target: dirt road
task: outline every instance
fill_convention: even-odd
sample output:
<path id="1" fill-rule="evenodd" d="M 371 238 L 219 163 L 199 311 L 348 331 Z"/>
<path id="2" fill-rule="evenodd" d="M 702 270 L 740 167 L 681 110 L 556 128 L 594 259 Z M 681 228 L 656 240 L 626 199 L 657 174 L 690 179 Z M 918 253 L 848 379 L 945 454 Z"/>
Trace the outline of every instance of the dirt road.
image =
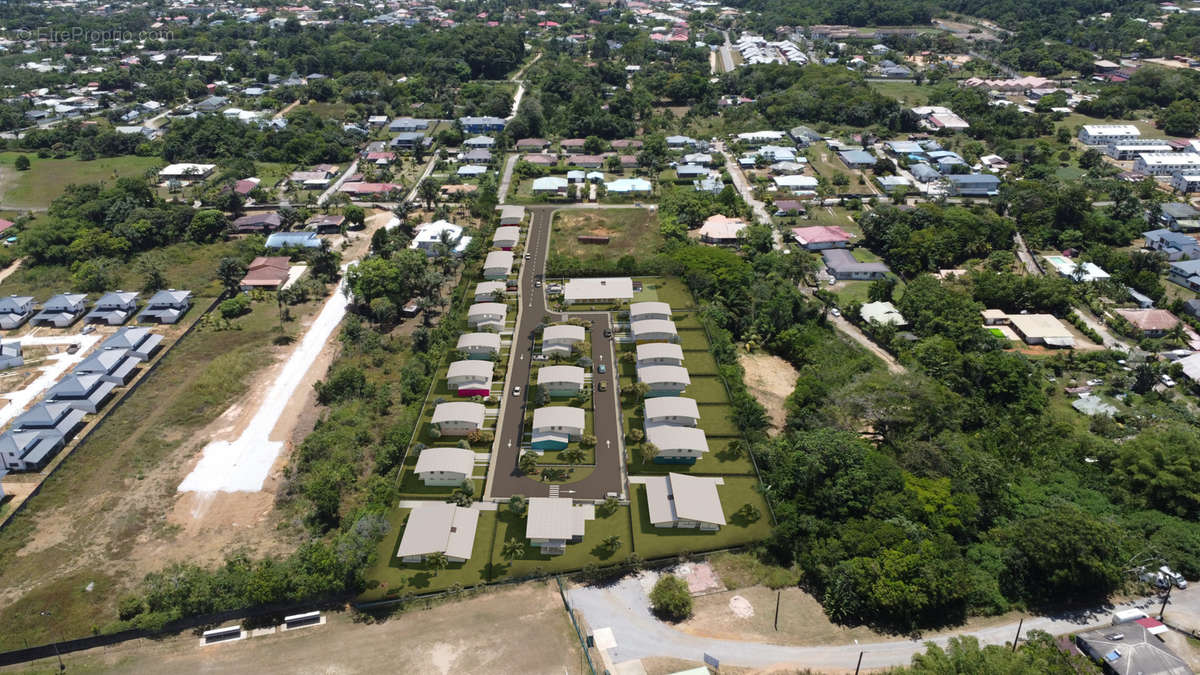
<path id="1" fill-rule="evenodd" d="M 894 374 L 903 374 L 907 372 L 906 368 L 902 365 L 889 353 L 871 340 L 854 325 L 842 317 L 836 317 L 829 314 L 828 319 L 836 329 L 849 337 L 885 362 L 889 371 Z"/>

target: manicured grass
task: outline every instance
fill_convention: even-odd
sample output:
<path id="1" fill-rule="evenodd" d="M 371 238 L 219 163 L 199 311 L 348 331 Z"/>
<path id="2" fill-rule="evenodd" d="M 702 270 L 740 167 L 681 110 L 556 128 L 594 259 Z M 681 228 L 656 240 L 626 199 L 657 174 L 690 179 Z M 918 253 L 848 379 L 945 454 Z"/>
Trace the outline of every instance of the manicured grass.
<path id="1" fill-rule="evenodd" d="M 749 458 L 738 456 L 728 449 L 735 438 L 708 438 L 709 452 L 705 454 L 693 464 L 662 464 L 651 462 L 643 462 L 639 454 L 637 444 L 627 444 L 627 453 L 628 469 L 631 476 L 641 474 L 660 475 L 672 472 L 702 475 L 737 475 L 754 476 L 753 464 Z"/>
<path id="2" fill-rule="evenodd" d="M 882 94 L 896 99 L 909 106 L 924 105 L 928 100 L 928 94 L 929 88 L 917 84 L 911 81 L 869 81 L 869 86 Z"/>
<path id="3" fill-rule="evenodd" d="M 551 255 L 565 255 L 585 261 L 590 258 L 610 260 L 626 255 L 643 256 L 655 251 L 663 242 L 654 213 L 648 210 L 639 208 L 559 211 L 556 215 L 552 226 L 551 245 Z M 610 238 L 608 245 L 579 243 L 577 237 L 582 235 L 606 236 Z"/>
<path id="4" fill-rule="evenodd" d="M 844 307 L 854 302 L 865 303 L 868 301 L 868 294 L 871 281 L 841 281 L 839 286 L 835 291 L 839 305 Z"/>
<path id="5" fill-rule="evenodd" d="M 450 498 L 459 486 L 426 486 L 420 478 L 413 471 L 416 464 L 416 453 L 409 453 L 405 460 L 403 472 L 400 479 L 400 498 Z M 472 483 L 475 489 L 473 494 L 477 497 L 483 495 L 484 479 L 473 479 Z M 476 465 L 474 475 L 486 474 L 486 465 Z"/>
<path id="6" fill-rule="evenodd" d="M 728 403 L 726 392 L 723 384 L 718 376 L 691 375 L 691 383 L 684 391 L 683 396 L 693 398 L 699 403 Z"/>
<path id="7" fill-rule="evenodd" d="M 577 570 L 589 563 L 600 565 L 612 564 L 627 557 L 631 551 L 631 538 L 628 507 L 622 506 L 605 517 L 597 507 L 596 518 L 586 523 L 584 540 L 580 543 L 568 544 L 565 553 L 561 555 L 544 555 L 526 539 L 526 517 L 517 515 L 508 509 L 507 505 L 501 505 L 497 513 L 497 529 L 492 553 L 493 571 L 498 575 L 517 577 L 535 574 Z M 503 557 L 503 543 L 509 539 L 517 539 L 525 544 L 524 554 L 517 559 L 508 560 Z M 622 546 L 616 552 L 609 552 L 602 547 L 603 540 L 610 535 L 618 535 L 622 541 Z"/>
<path id="8" fill-rule="evenodd" d="M 718 373 L 717 366 L 715 359 L 710 352 L 706 350 L 688 350 L 684 352 L 684 365 L 692 375 L 715 375 Z"/>
<path id="9" fill-rule="evenodd" d="M 740 431 L 731 419 L 732 407 L 726 403 L 702 403 L 698 405 L 700 416 L 699 427 L 704 430 L 709 438 L 718 437 L 730 437 L 735 438 L 740 437 Z"/>
<path id="10" fill-rule="evenodd" d="M 857 262 L 881 262 L 882 260 L 879 256 L 869 249 L 862 247 L 856 247 L 850 251 Z"/>
<path id="11" fill-rule="evenodd" d="M 480 511 L 471 559 L 463 563 L 450 563 L 444 570 L 436 571 L 425 563 L 415 564 L 403 564 L 396 555 L 406 522 L 411 509 L 394 509 L 387 515 L 391 527 L 378 546 L 376 562 L 365 573 L 365 578 L 381 582 L 377 587 L 369 589 L 360 596 L 360 600 L 367 601 L 410 594 L 414 595 L 444 590 L 454 585 L 471 586 L 489 581 L 491 544 L 496 527 L 496 513 L 492 511 Z"/>
<path id="12" fill-rule="evenodd" d="M 31 153 L 26 154 L 32 164 L 28 171 L 17 171 L 13 166 L 16 157 L 24 153 L 2 152 L 0 156 L 0 202 L 11 208 L 43 208 L 48 206 L 52 200 L 61 195 L 66 185 L 104 182 L 111 186 L 118 177 L 138 177 L 153 169 L 164 165 L 163 159 L 156 157 L 125 156 L 84 161 L 75 158 L 61 159 L 42 159 Z"/>
<path id="13" fill-rule="evenodd" d="M 632 302 L 658 301 L 668 303 L 674 311 L 695 308 L 695 303 L 693 297 L 682 280 L 674 277 L 634 277 L 635 281 L 642 281 L 642 291 L 635 293 Z"/>
<path id="14" fill-rule="evenodd" d="M 685 366 L 688 366 L 690 372 L 690 363 L 686 362 L 688 354 L 708 349 L 708 345 L 707 338 L 702 328 L 697 327 L 695 328 L 680 325 L 681 322 L 676 322 L 680 346 L 685 352 Z"/>
<path id="15" fill-rule="evenodd" d="M 684 551 L 697 552 L 739 546 L 761 540 L 770 534 L 771 527 L 767 508 L 763 499 L 755 490 L 757 479 L 750 477 L 724 477 L 724 484 L 717 487 L 727 524 L 714 532 L 704 532 L 694 529 L 658 528 L 650 523 L 644 485 L 630 485 L 634 520 L 634 549 L 645 560 L 674 555 Z M 760 511 L 760 517 L 751 523 L 733 515 L 747 503 L 753 504 Z"/>

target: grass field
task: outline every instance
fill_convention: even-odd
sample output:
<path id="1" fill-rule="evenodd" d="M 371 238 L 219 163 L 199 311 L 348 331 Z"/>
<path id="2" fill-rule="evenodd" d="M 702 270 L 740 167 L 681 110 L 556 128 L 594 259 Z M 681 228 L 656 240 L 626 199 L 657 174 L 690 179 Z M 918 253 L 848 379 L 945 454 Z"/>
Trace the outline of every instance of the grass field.
<path id="1" fill-rule="evenodd" d="M 650 523 L 644 485 L 631 485 L 634 531 L 634 547 L 639 556 L 648 559 L 664 557 L 682 552 L 704 551 L 739 546 L 761 540 L 770 534 L 771 526 L 765 502 L 755 489 L 758 480 L 753 477 L 724 477 L 724 484 L 717 487 L 727 524 L 716 532 L 703 532 L 693 529 L 657 528 Z M 751 523 L 733 515 L 746 504 L 752 504 L 760 511 L 760 517 Z"/>
<path id="2" fill-rule="evenodd" d="M 910 107 L 927 103 L 929 88 L 922 86 L 910 81 L 869 81 L 868 86 L 882 94 L 896 99 Z"/>
<path id="3" fill-rule="evenodd" d="M 584 540 L 580 543 L 568 544 L 563 555 L 543 555 L 538 548 L 531 546 L 526 538 L 526 517 L 520 516 L 508 509 L 507 505 L 501 505 L 498 511 L 495 541 L 491 552 L 492 570 L 499 576 L 511 576 L 516 577 L 565 571 L 577 570 L 589 563 L 600 565 L 613 564 L 627 557 L 630 552 L 631 533 L 628 507 L 619 507 L 611 514 L 603 515 L 601 509 L 597 509 L 596 518 L 586 523 Z M 510 560 L 503 557 L 502 553 L 504 541 L 515 538 L 526 545 L 522 556 Z M 602 546 L 603 539 L 611 535 L 616 535 L 622 539 L 622 547 L 615 551 L 609 551 Z"/>
<path id="4" fill-rule="evenodd" d="M 146 171 L 163 165 L 163 159 L 155 157 L 125 156 L 84 161 L 76 159 L 41 159 L 31 154 L 26 154 L 32 165 L 28 171 L 17 171 L 12 167 L 16 157 L 23 153 L 0 152 L 0 202 L 7 208 L 46 208 L 52 200 L 60 195 L 66 185 L 103 182 L 112 183 L 117 177 L 142 176 Z"/>
<path id="5" fill-rule="evenodd" d="M 670 277 L 635 277 L 634 280 L 642 282 L 642 290 L 635 293 L 632 302 L 660 301 L 668 303 L 674 311 L 693 309 L 695 304 L 690 292 L 681 279 Z"/>
<path id="6" fill-rule="evenodd" d="M 614 259 L 626 255 L 645 255 L 657 250 L 663 242 L 654 213 L 644 208 L 622 209 L 572 210 L 557 212 L 552 227 L 550 256 L 563 255 L 585 260 L 590 258 Z M 582 244 L 577 241 L 579 235 L 609 236 L 611 241 L 606 245 Z"/>
<path id="7" fill-rule="evenodd" d="M 634 475 L 645 474 L 660 475 L 672 472 L 702 475 L 737 475 L 754 476 L 754 470 L 750 459 L 730 451 L 729 447 L 734 438 L 708 438 L 709 451 L 692 465 L 645 462 L 639 456 L 638 447 L 633 445 L 627 446 L 629 474 Z"/>

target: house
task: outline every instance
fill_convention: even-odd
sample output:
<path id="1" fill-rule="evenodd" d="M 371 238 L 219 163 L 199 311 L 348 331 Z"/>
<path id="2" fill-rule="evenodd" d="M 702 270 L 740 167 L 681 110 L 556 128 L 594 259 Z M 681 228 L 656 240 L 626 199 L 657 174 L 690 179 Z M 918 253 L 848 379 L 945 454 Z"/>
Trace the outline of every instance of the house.
<path id="1" fill-rule="evenodd" d="M 429 501 L 411 510 L 406 523 L 395 555 L 404 563 L 414 564 L 423 562 L 430 554 L 441 553 L 449 563 L 465 563 L 472 555 L 479 514 L 477 509 L 459 506 L 455 504 Z"/>
<path id="2" fill-rule="evenodd" d="M 185 290 L 168 289 L 158 291 L 150 298 L 145 309 L 138 316 L 136 320 L 140 323 L 174 324 L 187 312 L 191 304 L 192 292 Z"/>
<path id="3" fill-rule="evenodd" d="M 239 285 L 242 291 L 248 291 L 256 289 L 271 290 L 279 290 L 287 281 L 289 276 L 290 262 L 289 258 L 285 256 L 268 257 L 264 256 L 259 256 L 252 261 L 246 274 L 241 281 Z"/>
<path id="4" fill-rule="evenodd" d="M 12 431 L 29 431 L 42 432 L 58 436 L 62 443 L 68 443 L 82 424 L 85 413 L 65 403 L 55 402 L 40 402 L 33 405 L 29 410 L 13 419 L 10 427 Z"/>
<path id="5" fill-rule="evenodd" d="M 1106 626 L 1076 634 L 1073 641 L 1082 653 L 1094 661 L 1103 664 L 1103 672 L 1114 675 L 1189 675 L 1193 672 L 1185 660 L 1176 655 L 1161 638 L 1140 621 L 1122 623 L 1118 626 Z"/>
<path id="6" fill-rule="evenodd" d="M 428 257 L 438 257 L 443 251 L 442 244 L 449 245 L 452 255 L 461 255 L 472 240 L 471 236 L 464 236 L 462 227 L 444 220 L 438 220 L 433 222 L 420 225 L 409 245 L 409 249 L 419 249 L 425 252 Z"/>
<path id="7" fill-rule="evenodd" d="M 545 166 L 547 167 L 556 165 L 559 162 L 557 156 L 548 154 L 536 153 L 522 155 L 522 161 L 539 166 Z"/>
<path id="8" fill-rule="evenodd" d="M 555 194 L 564 192 L 568 186 L 568 181 L 564 178 L 553 176 L 537 177 L 532 183 L 531 190 L 533 194 Z"/>
<path id="9" fill-rule="evenodd" d="M 818 179 L 812 176 L 794 175 L 777 175 L 772 177 L 776 191 L 792 193 L 794 194 L 815 191 L 819 184 Z"/>
<path id="10" fill-rule="evenodd" d="M 833 248 L 849 248 L 851 235 L 839 226 L 817 226 L 799 227 L 791 229 L 793 237 L 801 247 L 809 251 L 815 251 Z"/>
<path id="11" fill-rule="evenodd" d="M 1119 161 L 1126 161 L 1133 160 L 1142 153 L 1168 153 L 1176 151 L 1173 147 L 1164 141 L 1159 141 L 1148 139 L 1141 139 L 1137 141 L 1128 141 L 1124 143 L 1112 143 L 1107 146 L 1104 151 L 1106 155 Z"/>
<path id="12" fill-rule="evenodd" d="M 539 152 L 548 149 L 550 143 L 547 139 L 539 138 L 527 138 L 516 141 L 514 148 L 520 152 L 537 151 Z"/>
<path id="13" fill-rule="evenodd" d="M 644 400 L 644 426 L 663 425 L 693 427 L 698 426 L 700 416 L 697 402 L 691 398 L 667 396 L 648 398 Z"/>
<path id="14" fill-rule="evenodd" d="M 702 531 L 718 531 L 726 522 L 716 485 L 723 484 L 723 478 L 694 476 L 672 472 L 664 476 L 649 476 L 639 479 L 645 486 L 646 502 L 649 519 L 653 527 L 698 529 Z"/>
<path id="15" fill-rule="evenodd" d="M 617 194 L 650 193 L 652 190 L 652 184 L 647 180 L 643 178 L 621 178 L 604 184 L 609 193 Z"/>
<path id="16" fill-rule="evenodd" d="M 491 394 L 493 375 L 493 362 L 485 360 L 471 359 L 453 361 L 449 364 L 447 374 L 447 387 L 456 391 L 457 396 L 477 396 L 486 397 Z"/>
<path id="17" fill-rule="evenodd" d="M 1141 131 L 1134 125 L 1111 125 L 1093 124 L 1091 125 L 1083 125 L 1080 129 L 1078 137 L 1083 144 L 1091 146 L 1106 146 L 1115 142 L 1135 140 L 1141 137 Z"/>
<path id="18" fill-rule="evenodd" d="M 501 212 L 500 217 L 500 226 L 518 226 L 523 222 L 525 215 L 525 206 L 504 205 L 499 207 Z"/>
<path id="19" fill-rule="evenodd" d="M 1157 338 L 1165 335 L 1179 324 L 1179 320 L 1170 312 L 1164 309 L 1115 309 L 1116 313 L 1127 320 L 1146 337 Z"/>
<path id="20" fill-rule="evenodd" d="M 475 148 L 491 149 L 495 144 L 495 139 L 487 136 L 476 136 L 463 141 L 463 146 L 474 149 Z"/>
<path id="21" fill-rule="evenodd" d="M 476 148 L 462 154 L 462 161 L 474 165 L 485 165 L 491 163 L 493 156 L 489 150 L 481 148 Z"/>
<path id="22" fill-rule="evenodd" d="M 593 504 L 575 505 L 571 499 L 559 497 L 536 497 L 529 499 L 526 526 L 526 536 L 532 545 L 538 548 L 542 555 L 556 555 L 565 553 L 567 543 L 577 543 L 582 541 L 585 533 L 586 522 L 595 518 L 595 508 Z"/>
<path id="23" fill-rule="evenodd" d="M 979 160 L 982 165 L 987 168 L 994 171 L 1001 171 L 1007 169 L 1010 163 L 999 155 L 991 154 L 980 156 Z"/>
<path id="24" fill-rule="evenodd" d="M 679 338 L 676 326 L 673 321 L 661 319 L 642 319 L 630 322 L 630 331 L 636 343 L 659 342 L 678 342 Z"/>
<path id="25" fill-rule="evenodd" d="M 392 120 L 388 126 L 388 131 L 392 133 L 403 132 L 414 132 L 427 130 L 431 124 L 431 120 L 423 119 L 417 119 L 409 117 L 401 117 Z"/>
<path id="26" fill-rule="evenodd" d="M 1200 259 L 1195 260 L 1183 260 L 1170 263 L 1169 269 L 1168 280 L 1189 289 L 1200 292 Z"/>
<path id="27" fill-rule="evenodd" d="M 828 272 L 837 280 L 874 280 L 884 278 L 891 272 L 883 262 L 859 262 L 850 251 L 843 248 L 834 248 L 821 251 Z"/>
<path id="28" fill-rule="evenodd" d="M 49 299 L 43 306 L 42 310 L 34 316 L 32 321 L 34 326 L 51 326 L 59 328 L 67 327 L 76 321 L 84 312 L 86 308 L 85 301 L 87 295 L 68 293 L 57 295 Z"/>
<path id="29" fill-rule="evenodd" d="M 1109 274 L 1098 266 L 1090 262 L 1085 262 L 1078 264 L 1063 255 L 1044 256 L 1044 260 L 1052 266 L 1060 276 L 1073 280 L 1087 282 L 1098 281 L 1110 278 Z"/>
<path id="30" fill-rule="evenodd" d="M 10 341 L 12 342 L 0 343 L 0 370 L 5 370 L 22 366 L 24 362 L 21 344 L 17 341 Z"/>
<path id="31" fill-rule="evenodd" d="M 1200 318 L 1200 299 L 1191 299 L 1183 303 L 1183 312 L 1186 314 L 1195 318 Z"/>
<path id="32" fill-rule="evenodd" d="M 432 424 L 445 436 L 464 436 L 483 427 L 485 412 L 485 407 L 482 403 L 468 402 L 442 402 L 435 407 L 432 418 Z"/>
<path id="33" fill-rule="evenodd" d="M 459 338 L 456 345 L 457 350 L 466 354 L 468 359 L 490 359 L 494 356 L 499 354 L 501 341 L 498 333 L 488 333 L 479 332 L 462 334 Z"/>
<path id="34" fill-rule="evenodd" d="M 597 169 L 602 167 L 605 161 L 603 156 L 599 155 L 572 155 L 568 160 L 568 165 L 586 169 Z"/>
<path id="35" fill-rule="evenodd" d="M 105 340 L 97 347 L 97 351 L 116 350 L 128 351 L 130 355 L 142 361 L 150 360 L 161 346 L 164 336 L 151 332 L 148 328 L 129 326 L 122 328 Z"/>
<path id="36" fill-rule="evenodd" d="M 1178 202 L 1168 202 L 1160 205 L 1160 221 L 1174 231 L 1190 231 L 1200 229 L 1200 212 L 1189 204 Z"/>
<path id="37" fill-rule="evenodd" d="M 514 260 L 514 256 L 512 251 L 493 251 L 488 253 L 483 266 L 483 278 L 488 280 L 505 278 L 511 273 Z"/>
<path id="38" fill-rule="evenodd" d="M 229 98 L 220 96 L 210 96 L 194 106 L 197 111 L 207 113 L 216 112 L 229 104 Z"/>
<path id="39" fill-rule="evenodd" d="M 878 176 L 874 179 L 884 191 L 889 192 L 901 188 L 911 187 L 911 182 L 906 178 L 902 176 Z"/>
<path id="40" fill-rule="evenodd" d="M 216 164 L 180 163 L 175 163 L 161 169 L 158 174 L 159 178 L 165 180 L 201 180 L 207 178 L 216 168 Z"/>
<path id="41" fill-rule="evenodd" d="M 458 121 L 464 132 L 475 134 L 503 131 L 506 124 L 505 120 L 492 116 L 467 116 L 460 117 Z"/>
<path id="42" fill-rule="evenodd" d="M 680 165 L 675 168 L 678 179 L 685 180 L 692 180 L 700 177 L 704 177 L 708 175 L 709 171 L 707 167 L 696 165 Z"/>
<path id="43" fill-rule="evenodd" d="M 639 368 L 647 366 L 664 365 L 681 367 L 683 364 L 684 354 L 681 346 L 677 344 L 668 342 L 648 342 L 636 345 L 636 363 Z"/>
<path id="44" fill-rule="evenodd" d="M 45 396 L 45 401 L 66 403 L 79 410 L 89 413 L 96 413 L 107 401 L 118 384 L 112 381 L 106 380 L 99 374 L 80 374 L 70 373 L 65 376 L 56 384 L 48 390 Z"/>
<path id="45" fill-rule="evenodd" d="M 700 240 L 705 243 L 719 245 L 737 245 L 740 233 L 748 226 L 746 222 L 739 218 L 733 218 L 718 214 L 708 217 L 699 230 Z"/>
<path id="46" fill-rule="evenodd" d="M 314 230 L 318 234 L 340 234 L 346 220 L 344 216 L 338 215 L 318 215 L 309 219 L 305 225 L 306 229 Z"/>
<path id="47" fill-rule="evenodd" d="M 581 303 L 593 303 L 597 304 L 627 302 L 633 298 L 633 283 L 631 278 L 627 277 L 607 278 L 581 278 L 569 279 L 564 286 L 564 301 L 566 305 Z"/>
<path id="48" fill-rule="evenodd" d="M 279 229 L 283 222 L 281 216 L 276 212 L 263 212 L 243 216 L 234 220 L 231 225 L 233 230 L 238 233 L 269 233 Z"/>
<path id="49" fill-rule="evenodd" d="M 1178 173 L 1191 174 L 1200 173 L 1200 153 L 1192 152 L 1143 152 L 1135 158 L 1132 171 L 1152 176 L 1172 176 Z"/>
<path id="50" fill-rule="evenodd" d="M 1014 331 L 1025 342 L 1030 345 L 1043 345 L 1049 347 L 1071 348 L 1075 347 L 1075 339 L 1071 333 L 1064 324 L 1052 315 L 1046 314 L 1009 314 L 1008 320 Z"/>
<path id="51" fill-rule="evenodd" d="M 101 376 L 104 380 L 122 385 L 126 384 L 132 379 L 135 369 L 142 360 L 139 356 L 127 349 L 112 348 L 95 351 L 76 366 L 72 372 L 77 375 L 88 374 L 95 374 Z"/>
<path id="52" fill-rule="evenodd" d="M 713 155 L 706 153 L 691 153 L 685 155 L 682 159 L 684 164 L 691 165 L 697 165 L 707 167 L 714 164 Z"/>
<path id="53" fill-rule="evenodd" d="M 552 397 L 559 396 L 575 396 L 584 389 L 585 373 L 583 367 L 563 365 L 555 365 L 553 366 L 544 366 L 538 369 L 537 378 L 537 385 Z"/>
<path id="54" fill-rule="evenodd" d="M 645 302 L 630 303 L 629 316 L 631 322 L 654 319 L 663 320 L 671 320 L 671 308 L 669 304 L 664 302 L 649 301 Z"/>
<path id="55" fill-rule="evenodd" d="M 922 183 L 928 183 L 942 179 L 941 173 L 926 163 L 918 163 L 909 166 L 909 171 L 913 178 Z"/>
<path id="56" fill-rule="evenodd" d="M 1000 182 L 999 177 L 991 174 L 951 174 L 945 177 L 949 183 L 950 194 L 957 196 L 980 197 L 989 197 L 997 194 Z"/>
<path id="57" fill-rule="evenodd" d="M 503 329 L 507 312 L 507 305 L 503 303 L 491 302 L 473 303 L 468 309 L 467 323 L 469 327 L 478 329 L 499 331 Z"/>
<path id="58" fill-rule="evenodd" d="M 849 150 L 838 153 L 841 160 L 848 167 L 854 169 L 864 169 L 873 167 L 877 161 L 877 157 L 869 152 L 862 150 Z"/>
<path id="59" fill-rule="evenodd" d="M 426 486 L 458 486 L 471 477 L 474 469 L 475 452 L 469 448 L 447 447 L 428 447 L 421 450 L 418 456 L 414 472 Z"/>
<path id="60" fill-rule="evenodd" d="M 547 326 L 543 329 L 541 354 L 569 356 L 578 344 L 582 343 L 586 338 L 586 331 L 583 326 L 567 324 Z"/>
<path id="61" fill-rule="evenodd" d="M 659 449 L 653 463 L 679 464 L 693 464 L 709 450 L 705 432 L 699 428 L 693 427 L 662 425 L 645 426 L 645 440 Z"/>
<path id="62" fill-rule="evenodd" d="M 396 135 L 389 141 L 389 146 L 398 150 L 411 150 L 423 145 L 427 145 L 427 139 L 424 133 L 417 131 L 411 132 L 403 132 Z"/>
<path id="63" fill-rule="evenodd" d="M 85 323 L 103 323 L 109 325 L 120 325 L 124 323 L 133 315 L 137 308 L 137 300 L 139 293 L 133 292 L 116 291 L 106 293 L 98 300 L 92 310 L 85 315 Z"/>
<path id="64" fill-rule="evenodd" d="M 1173 188 L 1183 194 L 1189 194 L 1200 191 L 1200 173 L 1185 173 L 1181 172 L 1174 175 L 1171 182 Z"/>
<path id="65" fill-rule="evenodd" d="M 969 129 L 970 124 L 950 109 L 943 106 L 922 106 L 912 108 L 912 112 L 919 118 L 921 126 L 932 131 L 949 130 L 953 131 Z"/>
<path id="66" fill-rule="evenodd" d="M 1143 233 L 1146 248 L 1164 253 L 1168 261 L 1175 261 L 1183 259 L 1191 259 L 1200 257 L 1200 242 L 1194 237 L 1166 229 L 1158 229 Z"/>
<path id="67" fill-rule="evenodd" d="M 9 330 L 18 328 L 33 315 L 33 297 L 12 295 L 0 299 L 0 329 Z"/>
<path id="68" fill-rule="evenodd" d="M 864 303 L 860 311 L 860 315 L 863 321 L 869 324 L 873 322 L 900 327 L 907 325 L 907 321 L 898 310 L 891 302 L 882 301 Z"/>
<path id="69" fill-rule="evenodd" d="M 585 429 L 585 411 L 581 408 L 561 406 L 535 408 L 531 427 L 532 435 L 531 448 L 536 451 L 555 450 L 564 450 L 570 441 L 579 441 Z"/>
<path id="70" fill-rule="evenodd" d="M 687 369 L 680 366 L 660 365 L 637 367 L 637 380 L 650 386 L 646 397 L 669 396 L 678 396 L 691 382 Z"/>
<path id="71" fill-rule="evenodd" d="M 808 161 L 802 158 L 798 158 L 794 148 L 784 146 L 772 145 L 764 145 L 755 152 L 757 158 L 774 163 L 788 163 L 799 164 Z"/>
<path id="72" fill-rule="evenodd" d="M 503 281 L 483 281 L 476 284 L 474 299 L 476 303 L 496 301 L 497 297 L 497 293 L 504 294 L 506 290 L 506 283 Z"/>
<path id="73" fill-rule="evenodd" d="M 803 203 L 797 200 L 785 199 L 787 200 L 777 200 L 774 202 L 775 212 L 772 214 L 777 217 L 785 217 L 795 215 L 802 215 L 806 213 L 806 209 Z"/>
<path id="74" fill-rule="evenodd" d="M 504 251 L 510 251 L 519 243 L 520 237 L 520 227 L 517 225 L 508 225 L 506 226 L 500 226 L 495 229 L 493 236 L 493 246 Z"/>

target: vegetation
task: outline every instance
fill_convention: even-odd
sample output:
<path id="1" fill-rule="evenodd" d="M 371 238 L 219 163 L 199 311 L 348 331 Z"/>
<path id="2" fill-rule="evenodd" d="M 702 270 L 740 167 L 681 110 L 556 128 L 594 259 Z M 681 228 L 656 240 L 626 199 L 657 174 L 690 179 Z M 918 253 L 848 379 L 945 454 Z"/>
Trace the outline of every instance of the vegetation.
<path id="1" fill-rule="evenodd" d="M 661 575 L 650 593 L 651 606 L 655 613 L 662 618 L 672 621 L 681 621 L 691 616 L 693 607 L 692 599 L 686 582 L 670 573 Z"/>

